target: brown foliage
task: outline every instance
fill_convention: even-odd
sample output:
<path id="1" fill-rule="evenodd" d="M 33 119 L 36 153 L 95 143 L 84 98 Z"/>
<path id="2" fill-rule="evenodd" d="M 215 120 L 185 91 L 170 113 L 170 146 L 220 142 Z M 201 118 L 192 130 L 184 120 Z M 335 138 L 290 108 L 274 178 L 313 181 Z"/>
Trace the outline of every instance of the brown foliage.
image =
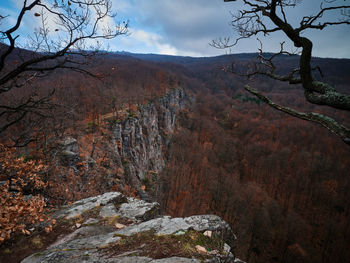
<path id="1" fill-rule="evenodd" d="M 300 262 L 342 262 L 348 255 L 347 248 L 350 244 L 346 237 L 349 233 L 349 212 L 350 207 L 348 173 L 350 165 L 350 155 L 337 139 L 325 136 L 326 131 L 302 121 L 296 121 L 272 110 L 247 96 L 240 96 L 220 91 L 213 94 L 199 94 L 192 113 L 181 116 L 181 127 L 173 138 L 168 155 L 169 159 L 167 167 L 162 173 L 162 194 L 159 198 L 167 212 L 175 216 L 182 216 L 203 213 L 216 213 L 229 222 L 238 236 L 238 245 L 235 251 L 239 257 L 249 262 L 285 262 L 291 253 L 296 257 L 304 257 Z M 297 93 L 290 92 L 290 101 L 299 102 Z M 321 136 L 316 138 L 315 133 Z"/>
<path id="2" fill-rule="evenodd" d="M 41 174 L 45 167 L 41 162 L 36 162 L 32 160 L 27 161 L 23 158 L 16 158 L 14 155 L 14 150 L 6 148 L 4 145 L 0 144 L 0 165 L 1 163 L 0 177 L 2 180 L 6 180 L 0 187 L 0 203 L 1 207 L 0 224 L 0 243 L 7 239 L 9 239 L 13 233 L 18 232 L 29 235 L 28 225 L 44 220 L 44 211 L 45 203 L 44 198 L 40 194 L 32 195 L 26 195 L 26 192 L 32 191 L 39 191 L 45 188 L 46 185 L 41 178 Z"/>

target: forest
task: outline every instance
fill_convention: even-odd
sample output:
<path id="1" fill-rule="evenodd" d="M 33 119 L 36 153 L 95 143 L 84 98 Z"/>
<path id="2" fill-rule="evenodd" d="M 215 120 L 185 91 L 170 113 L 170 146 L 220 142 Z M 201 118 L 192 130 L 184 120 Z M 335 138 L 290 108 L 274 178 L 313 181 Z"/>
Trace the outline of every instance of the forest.
<path id="1" fill-rule="evenodd" d="M 345 104 L 350 95 L 350 59 L 310 57 L 310 68 L 318 82 L 294 79 L 295 70 L 307 55 L 285 53 L 281 43 L 281 52 L 276 54 L 265 52 L 231 54 L 208 57 L 193 57 L 106 51 L 73 49 L 79 41 L 96 37 L 107 39 L 127 34 L 128 22 L 118 25 L 115 31 L 105 31 L 103 36 L 94 27 L 92 33 L 75 36 L 76 28 L 86 25 L 86 18 L 73 13 L 70 6 L 81 2 L 70 1 L 59 3 L 55 2 L 55 7 L 67 12 L 68 16 L 58 15 L 68 30 L 71 40 L 55 47 L 56 52 L 40 50 L 48 35 L 46 30 L 36 32 L 38 49 L 27 49 L 15 46 L 11 30 L 5 32 L 10 44 L 0 42 L 0 261 L 17 262 L 30 254 L 30 248 L 24 246 L 14 253 L 9 253 L 26 243 L 27 238 L 39 231 L 51 239 L 56 239 L 56 221 L 51 216 L 59 206 L 70 206 L 77 200 L 113 191 L 144 200 L 159 202 L 163 214 L 180 217 L 203 214 L 214 214 L 223 218 L 230 226 L 237 237 L 234 249 L 235 255 L 246 262 L 347 262 L 350 255 L 350 151 L 345 124 L 350 123 L 350 117 Z M 263 61 L 272 70 L 261 75 L 255 63 Z M 106 5 L 106 14 L 97 9 L 97 21 L 109 15 L 109 1 L 102 0 Z M 302 31 L 308 27 L 316 27 L 310 17 L 303 22 L 298 30 Z M 305 118 L 300 118 L 300 112 L 313 112 Z M 331 104 L 327 99 L 329 93 L 335 98 Z M 43 17 L 43 13 L 34 13 L 34 17 Z M 282 81 L 276 81 L 281 76 L 289 76 Z M 39 0 L 32 4 L 43 5 Z M 307 74 L 298 69 L 299 75 Z"/>
<path id="2" fill-rule="evenodd" d="M 348 242 L 348 190 L 349 152 L 336 137 L 329 136 L 328 132 L 315 125 L 289 117 L 272 109 L 254 97 L 245 93 L 239 87 L 242 80 L 230 80 L 231 88 L 224 82 L 230 79 L 220 78 L 221 73 L 212 69 L 207 65 L 197 65 L 195 70 L 202 66 L 203 70 L 199 75 L 203 77 L 204 82 L 198 93 L 197 102 L 192 112 L 182 114 L 180 122 L 182 127 L 175 136 L 169 150 L 169 163 L 163 174 L 163 194 L 159 200 L 166 200 L 163 207 L 175 215 L 186 215 L 192 213 L 214 212 L 222 216 L 231 223 L 240 240 L 237 249 L 240 257 L 250 262 L 346 262 Z M 263 85 L 258 85 L 284 104 L 305 107 L 298 89 L 292 90 L 288 87 L 278 86 L 265 79 Z M 344 113 L 340 118 L 347 120 L 348 116 Z M 216 81 L 207 83 L 208 78 Z"/>
<path id="3" fill-rule="evenodd" d="M 209 213 L 221 215 L 231 225 L 238 238 L 236 250 L 239 257 L 249 262 L 344 262 L 348 256 L 349 238 L 349 182 L 347 177 L 350 166 L 349 149 L 343 147 L 343 142 L 318 125 L 286 116 L 272 109 L 242 89 L 246 79 L 222 72 L 222 66 L 234 60 L 236 64 L 246 65 L 248 59 L 257 54 L 251 54 L 203 59 L 167 57 L 160 59 L 155 55 L 142 60 L 138 54 L 109 54 L 96 60 L 94 70 L 104 75 L 103 81 L 78 77 L 78 73 L 57 73 L 40 82 L 38 92 L 44 92 L 45 87 L 61 86 L 55 92 L 52 99 L 55 105 L 44 119 L 38 115 L 27 119 L 20 125 L 14 126 L 9 135 L 3 136 L 3 141 L 9 144 L 15 142 L 16 134 L 24 134 L 33 140 L 26 146 L 18 148 L 10 157 L 6 155 L 1 158 L 14 158 L 21 155 L 24 163 L 10 168 L 22 173 L 31 166 L 40 167 L 38 190 L 33 191 L 31 186 L 23 189 L 25 195 L 37 193 L 45 197 L 49 206 L 67 203 L 95 194 L 116 190 L 138 196 L 138 192 L 128 178 L 128 174 L 115 162 L 109 139 L 111 135 L 110 124 L 103 121 L 103 116 L 111 112 L 117 112 L 114 118 L 128 118 L 139 106 L 167 93 L 176 86 L 181 86 L 192 96 L 193 103 L 179 113 L 175 130 L 164 153 L 166 157 L 166 166 L 156 181 L 151 179 L 142 183 L 153 199 L 160 202 L 165 212 L 175 216 Z M 301 97 L 299 87 L 292 88 L 277 84 L 266 77 L 253 82 L 283 104 L 312 109 Z M 324 67 L 324 75 L 346 92 L 350 60 L 321 59 L 316 58 L 317 63 Z M 80 161 L 75 169 L 62 163 L 54 154 L 58 141 L 68 136 L 79 139 Z M 350 120 L 346 113 L 324 109 L 326 113 L 342 120 Z M 112 185 L 105 182 L 110 173 L 115 178 Z M 289 63 L 297 63 L 292 58 Z M 178 59 L 179 63 L 169 62 Z M 20 137 L 23 143 L 26 138 Z"/>

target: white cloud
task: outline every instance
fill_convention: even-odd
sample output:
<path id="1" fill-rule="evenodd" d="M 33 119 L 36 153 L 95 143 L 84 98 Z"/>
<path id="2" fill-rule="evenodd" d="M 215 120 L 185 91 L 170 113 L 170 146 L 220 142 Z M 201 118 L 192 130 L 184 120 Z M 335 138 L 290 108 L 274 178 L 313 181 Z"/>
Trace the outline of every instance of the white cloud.
<path id="1" fill-rule="evenodd" d="M 162 43 L 162 38 L 160 35 L 153 33 L 147 32 L 143 30 L 137 30 L 131 33 L 131 38 L 133 38 L 138 41 L 143 42 L 147 45 L 156 47 L 158 51 L 158 53 L 163 54 L 177 55 L 177 51 L 176 48 L 172 47 L 170 44 Z"/>
<path id="2" fill-rule="evenodd" d="M 229 11 L 235 12 L 242 9 L 242 1 L 226 3 L 222 0 L 112 0 L 113 8 L 118 13 L 117 20 L 129 19 L 132 31 L 129 37 L 119 37 L 109 42 L 112 47 L 133 52 L 146 53 L 157 53 L 177 55 L 204 56 L 218 55 L 226 53 L 226 50 L 218 50 L 207 45 L 215 38 L 231 36 L 234 40 L 237 36 L 229 24 L 231 17 Z M 350 41 L 349 26 L 334 27 L 330 30 L 312 31 L 306 34 L 314 43 L 314 55 L 323 56 L 350 57 L 350 52 L 346 45 Z M 309 1 L 302 1 L 300 6 L 291 9 L 287 15 L 294 25 L 298 25 L 298 19 L 302 16 L 317 12 L 319 0 L 311 0 Z M 34 17 L 32 13 L 28 13 L 24 19 L 23 28 L 19 31 L 20 39 L 25 39 L 29 33 L 33 33 L 34 27 L 39 26 L 40 18 Z M 3 8 L 0 12 L 11 14 L 6 23 L 14 23 L 16 15 L 24 2 L 17 0 L 8 0 L 13 5 L 0 4 Z M 279 48 L 279 43 L 286 38 L 282 34 L 272 34 L 264 39 L 264 51 L 272 51 Z M 256 52 L 258 44 L 255 38 L 243 41 L 231 51 L 235 53 L 242 52 Z M 107 26 L 112 24 L 112 19 L 106 19 L 101 26 Z M 57 25 L 50 19 L 49 27 L 52 31 Z M 294 44 L 287 40 L 288 49 L 292 48 Z M 9 10 L 15 5 L 18 10 Z M 333 14 L 333 18 L 337 20 L 337 14 Z M 57 35 L 63 31 L 52 33 Z M 53 0 L 41 0 L 46 2 Z"/>
<path id="3" fill-rule="evenodd" d="M 123 16 L 131 18 L 131 25 L 135 31 L 142 30 L 148 32 L 153 32 L 161 38 L 157 41 L 164 45 L 166 44 L 176 50 L 177 54 L 184 55 L 207 56 L 224 54 L 228 51 L 214 49 L 208 45 L 212 40 L 221 37 L 230 37 L 233 39 L 237 38 L 237 34 L 229 24 L 232 18 L 229 11 L 235 12 L 243 9 L 242 1 L 226 3 L 222 0 L 122 0 L 114 0 L 115 8 L 118 9 L 118 3 L 123 11 Z M 307 34 L 314 42 L 314 54 L 318 56 L 343 56 L 350 57 L 349 50 L 344 43 L 348 43 L 350 39 L 349 26 L 345 27 L 334 27 L 328 32 L 324 31 L 311 32 Z M 293 25 L 298 26 L 302 16 L 318 12 L 319 8 L 319 0 L 311 0 L 309 1 L 303 1 L 296 7 L 288 10 L 287 16 Z M 265 38 L 258 36 L 264 40 L 264 51 L 276 51 L 280 47 L 279 43 L 286 39 L 283 34 L 272 34 Z M 254 37 L 246 41 L 243 41 L 232 49 L 233 53 L 246 52 L 257 52 L 258 43 Z M 342 35 L 342 40 L 337 42 L 334 36 L 336 31 Z M 290 50 L 294 50 L 293 43 L 286 41 L 286 47 Z M 333 18 L 337 19 L 337 14 L 333 14 Z M 157 52 L 156 45 L 152 52 Z M 334 41 L 329 46 L 329 40 Z M 149 51 L 149 46 L 145 50 Z"/>
<path id="4" fill-rule="evenodd" d="M 113 46 L 118 46 L 118 50 L 124 49 L 128 51 L 140 53 L 142 52 L 147 53 L 154 53 L 174 55 L 178 55 L 178 50 L 174 47 L 167 43 L 165 43 L 161 35 L 151 32 L 146 32 L 148 31 L 137 29 L 135 30 L 131 29 L 129 35 L 116 39 L 116 44 Z"/>

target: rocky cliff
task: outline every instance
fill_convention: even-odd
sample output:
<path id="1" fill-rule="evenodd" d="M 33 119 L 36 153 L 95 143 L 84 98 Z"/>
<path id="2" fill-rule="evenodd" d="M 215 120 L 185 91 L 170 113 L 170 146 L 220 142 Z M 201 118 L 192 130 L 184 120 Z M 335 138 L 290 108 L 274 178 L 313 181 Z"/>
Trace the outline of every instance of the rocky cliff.
<path id="1" fill-rule="evenodd" d="M 57 210 L 51 217 L 52 226 L 43 223 L 34 227 L 31 236 L 26 240 L 27 246 L 21 259 L 23 263 L 46 262 L 133 262 L 137 263 L 214 262 L 241 262 L 233 253 L 235 237 L 229 225 L 219 217 L 215 215 L 198 215 L 182 218 L 172 218 L 168 216 L 161 216 L 160 207 L 158 203 L 128 197 L 118 192 L 109 192 L 98 196 L 86 198 Z M 106 120 L 109 124 L 110 137 L 106 145 L 112 146 L 113 162 L 123 170 L 128 182 L 138 189 L 141 198 L 149 199 L 141 186 L 148 181 L 156 181 L 159 172 L 165 167 L 165 151 L 171 135 L 175 128 L 178 111 L 185 108 L 190 101 L 183 89 L 175 89 L 153 102 L 138 107 L 137 112 L 129 112 L 127 118 L 110 117 Z M 74 168 L 81 159 L 77 140 L 67 138 L 60 143 L 61 163 Z"/>
<path id="2" fill-rule="evenodd" d="M 168 136 L 174 131 L 176 115 L 180 109 L 184 109 L 188 103 L 188 97 L 183 89 L 178 88 L 171 91 L 164 96 L 155 101 L 139 107 L 137 113 L 130 116 L 124 121 L 116 122 L 112 125 L 113 135 L 112 144 L 115 145 L 115 159 L 119 166 L 122 167 L 126 175 L 134 186 L 140 186 L 139 182 L 152 181 L 156 180 L 157 175 L 165 167 L 165 161 L 164 152 L 169 139 Z M 145 193 L 139 189 L 144 196 Z"/>
<path id="3" fill-rule="evenodd" d="M 71 168 L 77 173 L 79 173 L 78 163 L 85 164 L 84 177 L 86 181 L 85 185 L 96 177 L 94 173 L 101 177 L 100 183 L 103 189 L 100 193 L 117 189 L 123 189 L 123 185 L 127 185 L 137 190 L 137 194 L 144 200 L 150 200 L 142 185 L 150 185 L 158 180 L 158 175 L 165 166 L 165 153 L 172 134 L 176 126 L 177 113 L 189 106 L 191 99 L 182 88 L 174 88 L 161 97 L 142 105 L 134 105 L 133 109 L 128 108 L 125 110 L 107 114 L 102 117 L 102 126 L 108 130 L 103 136 L 98 137 L 97 132 L 88 132 L 87 136 L 94 137 L 93 141 L 95 141 L 94 150 L 89 149 L 83 149 L 83 144 L 84 136 L 80 134 L 76 139 L 67 137 L 58 142 L 54 156 L 58 156 L 57 161 L 59 165 Z M 110 160 L 110 164 L 105 166 L 107 172 L 104 174 L 100 171 L 92 173 L 97 159 L 102 156 L 106 156 Z M 116 182 L 120 186 L 115 189 Z M 61 177 L 66 176 L 63 171 Z M 95 155 L 90 153 L 94 151 Z M 81 153 L 85 151 L 85 155 Z"/>
<path id="4" fill-rule="evenodd" d="M 240 262 L 231 251 L 235 238 L 229 225 L 219 217 L 214 215 L 200 215 L 183 218 L 172 218 L 168 216 L 159 216 L 159 203 L 151 203 L 125 196 L 118 192 L 110 192 L 99 196 L 92 197 L 78 201 L 57 211 L 53 216 L 55 223 L 51 233 L 58 231 L 63 228 L 69 231 L 42 245 L 45 248 L 24 259 L 21 263 L 50 262 L 121 262 L 157 263 L 188 262 Z M 47 239 L 46 234 L 39 230 L 45 226 L 38 226 L 39 231 L 27 240 L 27 244 L 37 244 Z"/>

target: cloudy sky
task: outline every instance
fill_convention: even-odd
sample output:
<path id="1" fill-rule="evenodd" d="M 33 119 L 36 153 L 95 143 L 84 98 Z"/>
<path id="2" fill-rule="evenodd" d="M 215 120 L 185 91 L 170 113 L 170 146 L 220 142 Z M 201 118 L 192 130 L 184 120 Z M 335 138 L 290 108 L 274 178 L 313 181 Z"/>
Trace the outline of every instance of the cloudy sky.
<path id="1" fill-rule="evenodd" d="M 221 55 L 227 53 L 256 52 L 259 45 L 256 38 L 243 41 L 232 50 L 219 50 L 208 45 L 212 40 L 221 37 L 228 37 L 234 38 L 238 35 L 230 28 L 231 12 L 235 13 L 242 8 L 242 3 L 226 3 L 222 0 L 112 0 L 113 8 L 118 14 L 117 19 L 130 21 L 130 34 L 113 40 L 109 42 L 110 49 L 117 51 L 125 51 L 141 53 L 152 53 L 191 56 L 208 56 Z M 350 26 L 338 26 L 321 31 L 311 31 L 304 34 L 313 40 L 314 44 L 313 56 L 327 57 L 350 58 Z M 299 6 L 287 11 L 287 17 L 295 26 L 303 15 L 317 14 L 321 0 L 303 0 Z M 0 0 L 0 15 L 10 15 L 8 23 L 11 23 L 11 17 L 15 18 L 15 16 L 23 2 L 22 0 Z M 279 48 L 279 43 L 284 40 L 283 34 L 278 33 L 262 39 L 264 44 L 264 51 L 273 51 Z M 35 26 L 28 20 L 21 32 L 22 36 L 26 36 Z M 327 18 L 335 20 L 339 19 L 339 13 L 333 13 Z M 341 4 L 350 4 L 350 0 L 341 0 Z M 292 50 L 292 45 L 288 45 L 288 49 Z M 0 27 L 5 27 L 4 23 Z"/>

